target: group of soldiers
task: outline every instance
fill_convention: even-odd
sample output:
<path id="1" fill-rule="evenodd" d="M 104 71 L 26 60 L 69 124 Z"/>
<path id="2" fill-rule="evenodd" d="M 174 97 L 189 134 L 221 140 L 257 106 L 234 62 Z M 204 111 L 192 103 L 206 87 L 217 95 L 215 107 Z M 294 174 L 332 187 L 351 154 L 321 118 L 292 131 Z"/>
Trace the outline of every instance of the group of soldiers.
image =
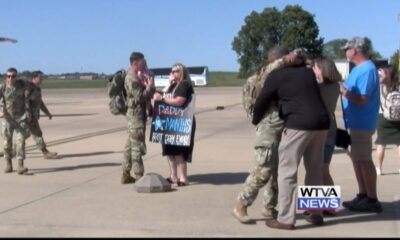
<path id="1" fill-rule="evenodd" d="M 41 109 L 51 120 L 52 115 L 47 108 L 42 99 L 41 86 L 43 79 L 43 73 L 40 71 L 35 71 L 32 75 L 31 81 L 22 80 L 17 78 L 18 71 L 14 68 L 9 68 L 6 73 L 6 80 L 0 86 L 0 101 L 2 105 L 2 110 L 0 117 L 3 118 L 2 127 L 4 157 L 6 164 L 5 173 L 9 173 L 13 172 L 12 157 L 16 157 L 18 163 L 17 174 L 24 174 L 28 172 L 28 168 L 24 167 L 25 151 L 25 141 L 31 134 L 37 145 L 42 152 L 45 159 L 53 159 L 57 157 L 57 153 L 48 151 L 45 143 L 43 139 L 43 135 L 39 123 L 40 113 Z M 13 144 L 13 136 L 15 132 L 15 144 Z"/>

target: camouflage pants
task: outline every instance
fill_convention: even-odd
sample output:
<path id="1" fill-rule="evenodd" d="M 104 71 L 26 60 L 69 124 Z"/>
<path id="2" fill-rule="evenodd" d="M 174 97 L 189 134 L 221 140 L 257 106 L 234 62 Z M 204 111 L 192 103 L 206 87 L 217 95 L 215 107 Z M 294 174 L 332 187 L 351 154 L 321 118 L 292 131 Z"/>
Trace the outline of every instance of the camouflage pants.
<path id="1" fill-rule="evenodd" d="M 266 208 L 275 208 L 277 204 L 278 190 L 277 182 L 278 154 L 278 149 L 282 131 L 283 129 L 283 120 L 280 119 L 277 111 L 272 111 L 268 113 L 256 127 L 256 134 L 257 140 L 254 148 L 255 150 L 255 155 L 256 165 L 251 171 L 245 182 L 243 191 L 238 194 L 238 199 L 243 205 L 248 206 L 252 205 L 256 198 L 260 189 L 265 186 L 266 186 L 263 198 L 263 206 Z"/>
<path id="2" fill-rule="evenodd" d="M 8 119 L 3 120 L 2 125 L 3 144 L 4 158 L 7 159 L 12 159 L 13 137 L 14 131 L 16 135 L 16 142 L 15 146 L 16 150 L 16 159 L 21 160 L 25 159 L 25 139 L 30 135 L 27 124 L 26 125 L 25 120 L 15 120 L 10 118 L 6 118 Z"/>
<path id="3" fill-rule="evenodd" d="M 124 153 L 124 160 L 122 164 L 123 171 L 131 171 L 132 167 L 135 175 L 144 175 L 144 168 L 142 156 L 146 154 L 145 133 L 145 128 L 131 128 L 128 130 L 129 136 L 125 144 Z"/>
<path id="4" fill-rule="evenodd" d="M 32 136 L 37 146 L 42 152 L 46 150 L 46 145 L 43 138 L 43 134 L 39 124 L 38 119 L 32 119 L 32 120 L 28 125 Z"/>

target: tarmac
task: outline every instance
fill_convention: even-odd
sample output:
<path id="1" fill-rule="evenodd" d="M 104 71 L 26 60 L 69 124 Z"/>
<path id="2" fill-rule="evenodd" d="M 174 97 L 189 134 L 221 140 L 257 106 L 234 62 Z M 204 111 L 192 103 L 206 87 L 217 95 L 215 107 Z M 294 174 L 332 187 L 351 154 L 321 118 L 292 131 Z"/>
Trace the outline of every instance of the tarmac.
<path id="1" fill-rule="evenodd" d="M 246 116 L 241 105 L 241 87 L 201 88 L 196 90 L 196 116 L 197 126 L 193 162 L 188 164 L 189 186 L 177 187 L 172 191 L 160 193 L 137 193 L 132 184 L 124 185 L 120 184 L 122 152 L 127 137 L 125 117 L 112 115 L 108 110 L 106 89 L 74 90 L 43 90 L 44 100 L 54 117 L 51 121 L 44 115 L 40 121 L 49 150 L 59 152 L 59 159 L 45 161 L 31 138 L 26 141 L 27 151 L 25 164 L 29 169 L 29 175 L 19 175 L 15 172 L 4 174 L 5 162 L 0 159 L 0 237 L 160 237 L 164 238 L 177 237 L 197 238 L 202 237 L 236 238 L 243 237 L 284 238 L 377 237 L 400 237 L 400 162 L 396 146 L 388 146 L 383 167 L 383 175 L 378 177 L 378 195 L 383 207 L 383 213 L 356 213 L 341 208 L 335 217 L 325 217 L 325 224 L 317 228 L 304 220 L 300 210 L 297 214 L 296 230 L 285 230 L 271 229 L 265 225 L 266 218 L 261 215 L 262 188 L 256 201 L 248 210 L 249 216 L 256 220 L 256 224 L 246 225 L 239 223 L 231 214 L 245 180 L 254 164 L 253 145 L 255 141 L 255 130 Z M 342 201 L 352 199 L 357 192 L 357 185 L 350 159 L 342 149 L 336 149 L 331 164 L 331 173 L 336 185 L 340 185 Z M 160 144 L 148 142 L 149 126 L 147 132 L 147 154 L 144 158 L 145 172 L 159 174 L 166 177 L 170 174 L 166 158 L 162 156 Z M 304 167 L 302 162 L 299 167 L 298 184 L 304 184 Z M 337 119 L 341 117 L 340 106 L 337 110 Z M 375 161 L 375 147 L 373 155 Z"/>

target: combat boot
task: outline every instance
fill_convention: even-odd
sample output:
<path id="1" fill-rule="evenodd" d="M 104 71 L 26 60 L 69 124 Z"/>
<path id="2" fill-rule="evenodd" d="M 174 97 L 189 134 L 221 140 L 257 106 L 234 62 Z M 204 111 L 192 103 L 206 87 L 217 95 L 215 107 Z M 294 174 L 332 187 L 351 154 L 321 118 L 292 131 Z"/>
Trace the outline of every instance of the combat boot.
<path id="1" fill-rule="evenodd" d="M 135 172 L 135 180 L 138 181 L 142 176 L 143 178 L 143 174 L 136 174 Z"/>
<path id="2" fill-rule="evenodd" d="M 55 159 L 57 156 L 58 155 L 57 152 L 51 152 L 47 150 L 43 151 L 43 158 L 46 159 Z"/>
<path id="3" fill-rule="evenodd" d="M 7 173 L 11 173 L 13 171 L 12 164 L 12 160 L 10 159 L 5 159 L 6 161 L 6 167 L 4 172 Z"/>
<path id="4" fill-rule="evenodd" d="M 278 211 L 274 208 L 264 208 L 266 207 L 262 208 L 261 213 L 264 217 L 272 218 L 276 219 L 278 214 Z"/>
<path id="5" fill-rule="evenodd" d="M 254 222 L 251 218 L 248 217 L 247 212 L 247 206 L 243 205 L 242 203 L 238 202 L 234 208 L 233 210 L 233 214 L 236 219 L 240 222 L 244 224 L 250 224 Z"/>
<path id="6" fill-rule="evenodd" d="M 28 172 L 28 168 L 24 167 L 24 160 L 22 159 L 18 159 L 18 168 L 17 170 L 18 174 L 22 175 L 23 174 L 27 173 Z"/>
<path id="7" fill-rule="evenodd" d="M 121 179 L 121 183 L 124 184 L 134 183 L 135 182 L 135 178 L 134 178 L 130 175 L 129 171 L 123 171 Z"/>

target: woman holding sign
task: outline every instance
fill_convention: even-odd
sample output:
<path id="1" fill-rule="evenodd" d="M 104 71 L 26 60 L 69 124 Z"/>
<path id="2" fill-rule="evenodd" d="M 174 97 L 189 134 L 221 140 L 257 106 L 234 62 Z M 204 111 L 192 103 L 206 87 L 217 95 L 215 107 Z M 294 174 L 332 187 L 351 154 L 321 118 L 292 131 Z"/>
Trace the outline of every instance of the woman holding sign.
<path id="1" fill-rule="evenodd" d="M 191 125 L 190 142 L 189 144 L 181 144 L 176 141 L 170 141 L 171 138 L 179 138 L 179 135 L 165 135 L 164 141 L 162 143 L 162 155 L 167 157 L 170 169 L 170 177 L 167 178 L 167 181 L 178 186 L 185 186 L 188 184 L 187 169 L 187 162 L 191 162 L 194 143 L 194 137 L 196 125 L 194 115 L 190 121 Z M 170 108 L 167 106 L 172 106 L 186 107 L 193 101 L 194 89 L 190 77 L 188 69 L 182 64 L 178 63 L 173 65 L 169 78 L 170 82 L 163 90 L 162 93 L 154 93 L 154 101 L 161 101 L 166 106 L 165 109 Z M 166 129 L 169 129 L 169 126 L 165 126 Z M 165 121 L 166 125 L 169 121 Z"/>

